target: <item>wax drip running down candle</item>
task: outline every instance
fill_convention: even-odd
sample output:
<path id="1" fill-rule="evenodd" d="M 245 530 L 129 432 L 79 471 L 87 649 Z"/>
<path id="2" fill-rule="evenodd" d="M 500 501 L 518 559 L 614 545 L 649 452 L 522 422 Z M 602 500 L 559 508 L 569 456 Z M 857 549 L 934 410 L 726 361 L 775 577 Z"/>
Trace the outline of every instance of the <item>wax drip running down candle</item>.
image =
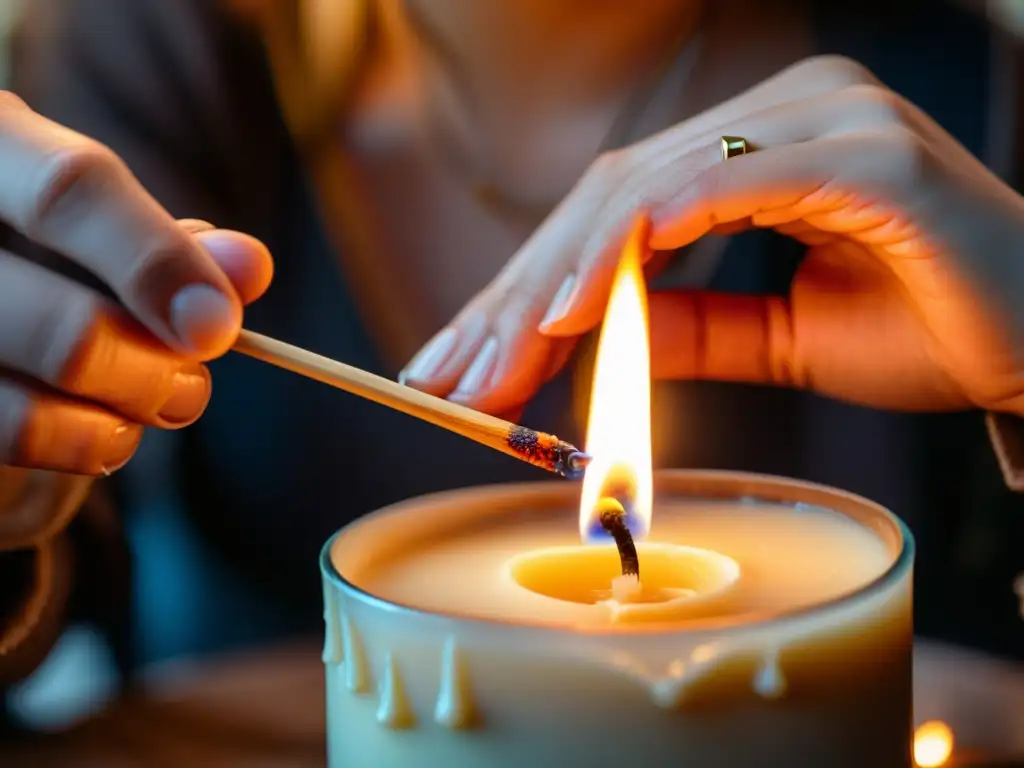
<path id="1" fill-rule="evenodd" d="M 620 556 L 621 566 L 623 576 L 634 576 L 639 580 L 639 563 L 637 550 L 631 533 L 626 524 L 627 515 L 624 507 L 618 500 L 608 497 L 604 497 L 599 500 L 597 514 L 600 524 L 604 529 L 614 540 Z"/>
<path id="2" fill-rule="evenodd" d="M 591 457 L 574 446 L 554 436 L 514 424 L 510 429 L 507 439 L 508 446 L 516 455 L 529 463 L 554 472 L 569 479 L 580 479 Z"/>

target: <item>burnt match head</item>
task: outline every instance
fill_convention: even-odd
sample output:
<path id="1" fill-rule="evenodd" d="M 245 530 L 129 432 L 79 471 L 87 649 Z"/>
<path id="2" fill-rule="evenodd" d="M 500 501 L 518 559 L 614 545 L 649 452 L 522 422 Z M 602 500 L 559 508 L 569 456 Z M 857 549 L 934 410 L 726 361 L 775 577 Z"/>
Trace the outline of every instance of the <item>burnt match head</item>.
<path id="1" fill-rule="evenodd" d="M 580 451 L 570 443 L 560 440 L 555 436 L 516 425 L 510 429 L 507 442 L 514 454 L 530 463 L 556 473 L 569 479 L 578 479 L 582 477 L 585 469 L 591 458 L 588 454 Z"/>
<path id="2" fill-rule="evenodd" d="M 566 456 L 563 462 L 564 466 L 564 470 L 559 473 L 570 479 L 579 479 L 583 477 L 586 468 L 593 458 L 588 454 L 580 451 L 571 444 L 564 441 L 559 441 L 559 451 Z"/>
<path id="3" fill-rule="evenodd" d="M 622 574 L 627 576 L 632 575 L 639 577 L 639 563 L 637 550 L 630 531 L 626 524 L 626 511 L 622 504 L 612 497 L 603 497 L 599 500 L 596 513 L 602 527 L 614 539 L 620 557 Z"/>

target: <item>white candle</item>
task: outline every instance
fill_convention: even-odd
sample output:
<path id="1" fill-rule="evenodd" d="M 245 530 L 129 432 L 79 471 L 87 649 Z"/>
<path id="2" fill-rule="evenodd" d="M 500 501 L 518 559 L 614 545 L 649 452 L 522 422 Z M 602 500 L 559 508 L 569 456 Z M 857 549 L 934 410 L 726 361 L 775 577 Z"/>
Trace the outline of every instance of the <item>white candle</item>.
<path id="1" fill-rule="evenodd" d="M 659 476 L 652 541 L 706 549 L 739 567 L 739 578 L 710 599 L 681 600 L 671 616 L 617 615 L 595 595 L 573 602 L 573 555 L 564 558 L 563 579 L 543 577 L 526 587 L 510 567 L 526 553 L 557 558 L 575 550 L 587 558 L 602 549 L 578 544 L 574 487 L 560 483 L 490 487 L 415 499 L 348 526 L 324 551 L 329 750 L 332 766 L 562 766 L 806 766 L 902 768 L 911 764 L 911 543 L 903 526 L 880 507 L 840 492 L 779 480 L 721 473 L 673 472 Z M 603 547 L 604 566 L 582 569 L 595 588 L 610 589 L 618 556 Z M 640 545 L 641 581 L 645 578 L 645 545 Z"/>
<path id="2" fill-rule="evenodd" d="M 841 492 L 774 479 L 715 473 L 664 475 L 655 514 L 650 441 L 650 395 L 646 299 L 642 271 L 646 226 L 634 230 L 616 274 L 598 351 L 586 449 L 593 454 L 581 491 L 567 483 L 486 488 L 407 502 L 349 526 L 324 551 L 329 756 L 332 765 L 345 768 L 405 766 L 615 766 L 905 768 L 911 761 L 911 540 L 905 528 L 884 509 Z M 640 542 L 635 560 L 622 521 Z M 621 550 L 594 537 L 617 535 Z"/>

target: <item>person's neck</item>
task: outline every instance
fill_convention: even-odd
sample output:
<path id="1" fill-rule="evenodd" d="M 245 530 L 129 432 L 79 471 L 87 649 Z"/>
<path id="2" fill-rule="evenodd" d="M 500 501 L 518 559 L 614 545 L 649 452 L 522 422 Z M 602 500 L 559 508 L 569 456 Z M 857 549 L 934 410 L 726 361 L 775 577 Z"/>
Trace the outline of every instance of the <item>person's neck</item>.
<path id="1" fill-rule="evenodd" d="M 418 41 L 418 47 L 434 85 L 459 106 L 465 120 L 490 122 L 487 116 L 600 108 L 630 89 L 663 60 L 670 48 L 681 44 L 687 33 L 696 30 L 701 0 L 535 0 L 404 0 L 402 6 L 407 24 Z"/>

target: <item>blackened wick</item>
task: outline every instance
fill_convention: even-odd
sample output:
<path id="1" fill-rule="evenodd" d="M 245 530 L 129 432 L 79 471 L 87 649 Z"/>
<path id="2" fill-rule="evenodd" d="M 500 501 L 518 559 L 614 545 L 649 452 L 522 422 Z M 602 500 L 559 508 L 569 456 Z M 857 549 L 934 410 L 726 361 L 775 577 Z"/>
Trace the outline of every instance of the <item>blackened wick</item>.
<path id="1" fill-rule="evenodd" d="M 621 563 L 622 574 L 627 576 L 634 575 L 639 579 L 639 562 L 637 550 L 632 536 L 626 524 L 626 514 L 623 506 L 613 499 L 606 498 L 601 500 L 601 505 L 599 511 L 599 520 L 602 526 L 613 538 L 617 547 Z"/>

